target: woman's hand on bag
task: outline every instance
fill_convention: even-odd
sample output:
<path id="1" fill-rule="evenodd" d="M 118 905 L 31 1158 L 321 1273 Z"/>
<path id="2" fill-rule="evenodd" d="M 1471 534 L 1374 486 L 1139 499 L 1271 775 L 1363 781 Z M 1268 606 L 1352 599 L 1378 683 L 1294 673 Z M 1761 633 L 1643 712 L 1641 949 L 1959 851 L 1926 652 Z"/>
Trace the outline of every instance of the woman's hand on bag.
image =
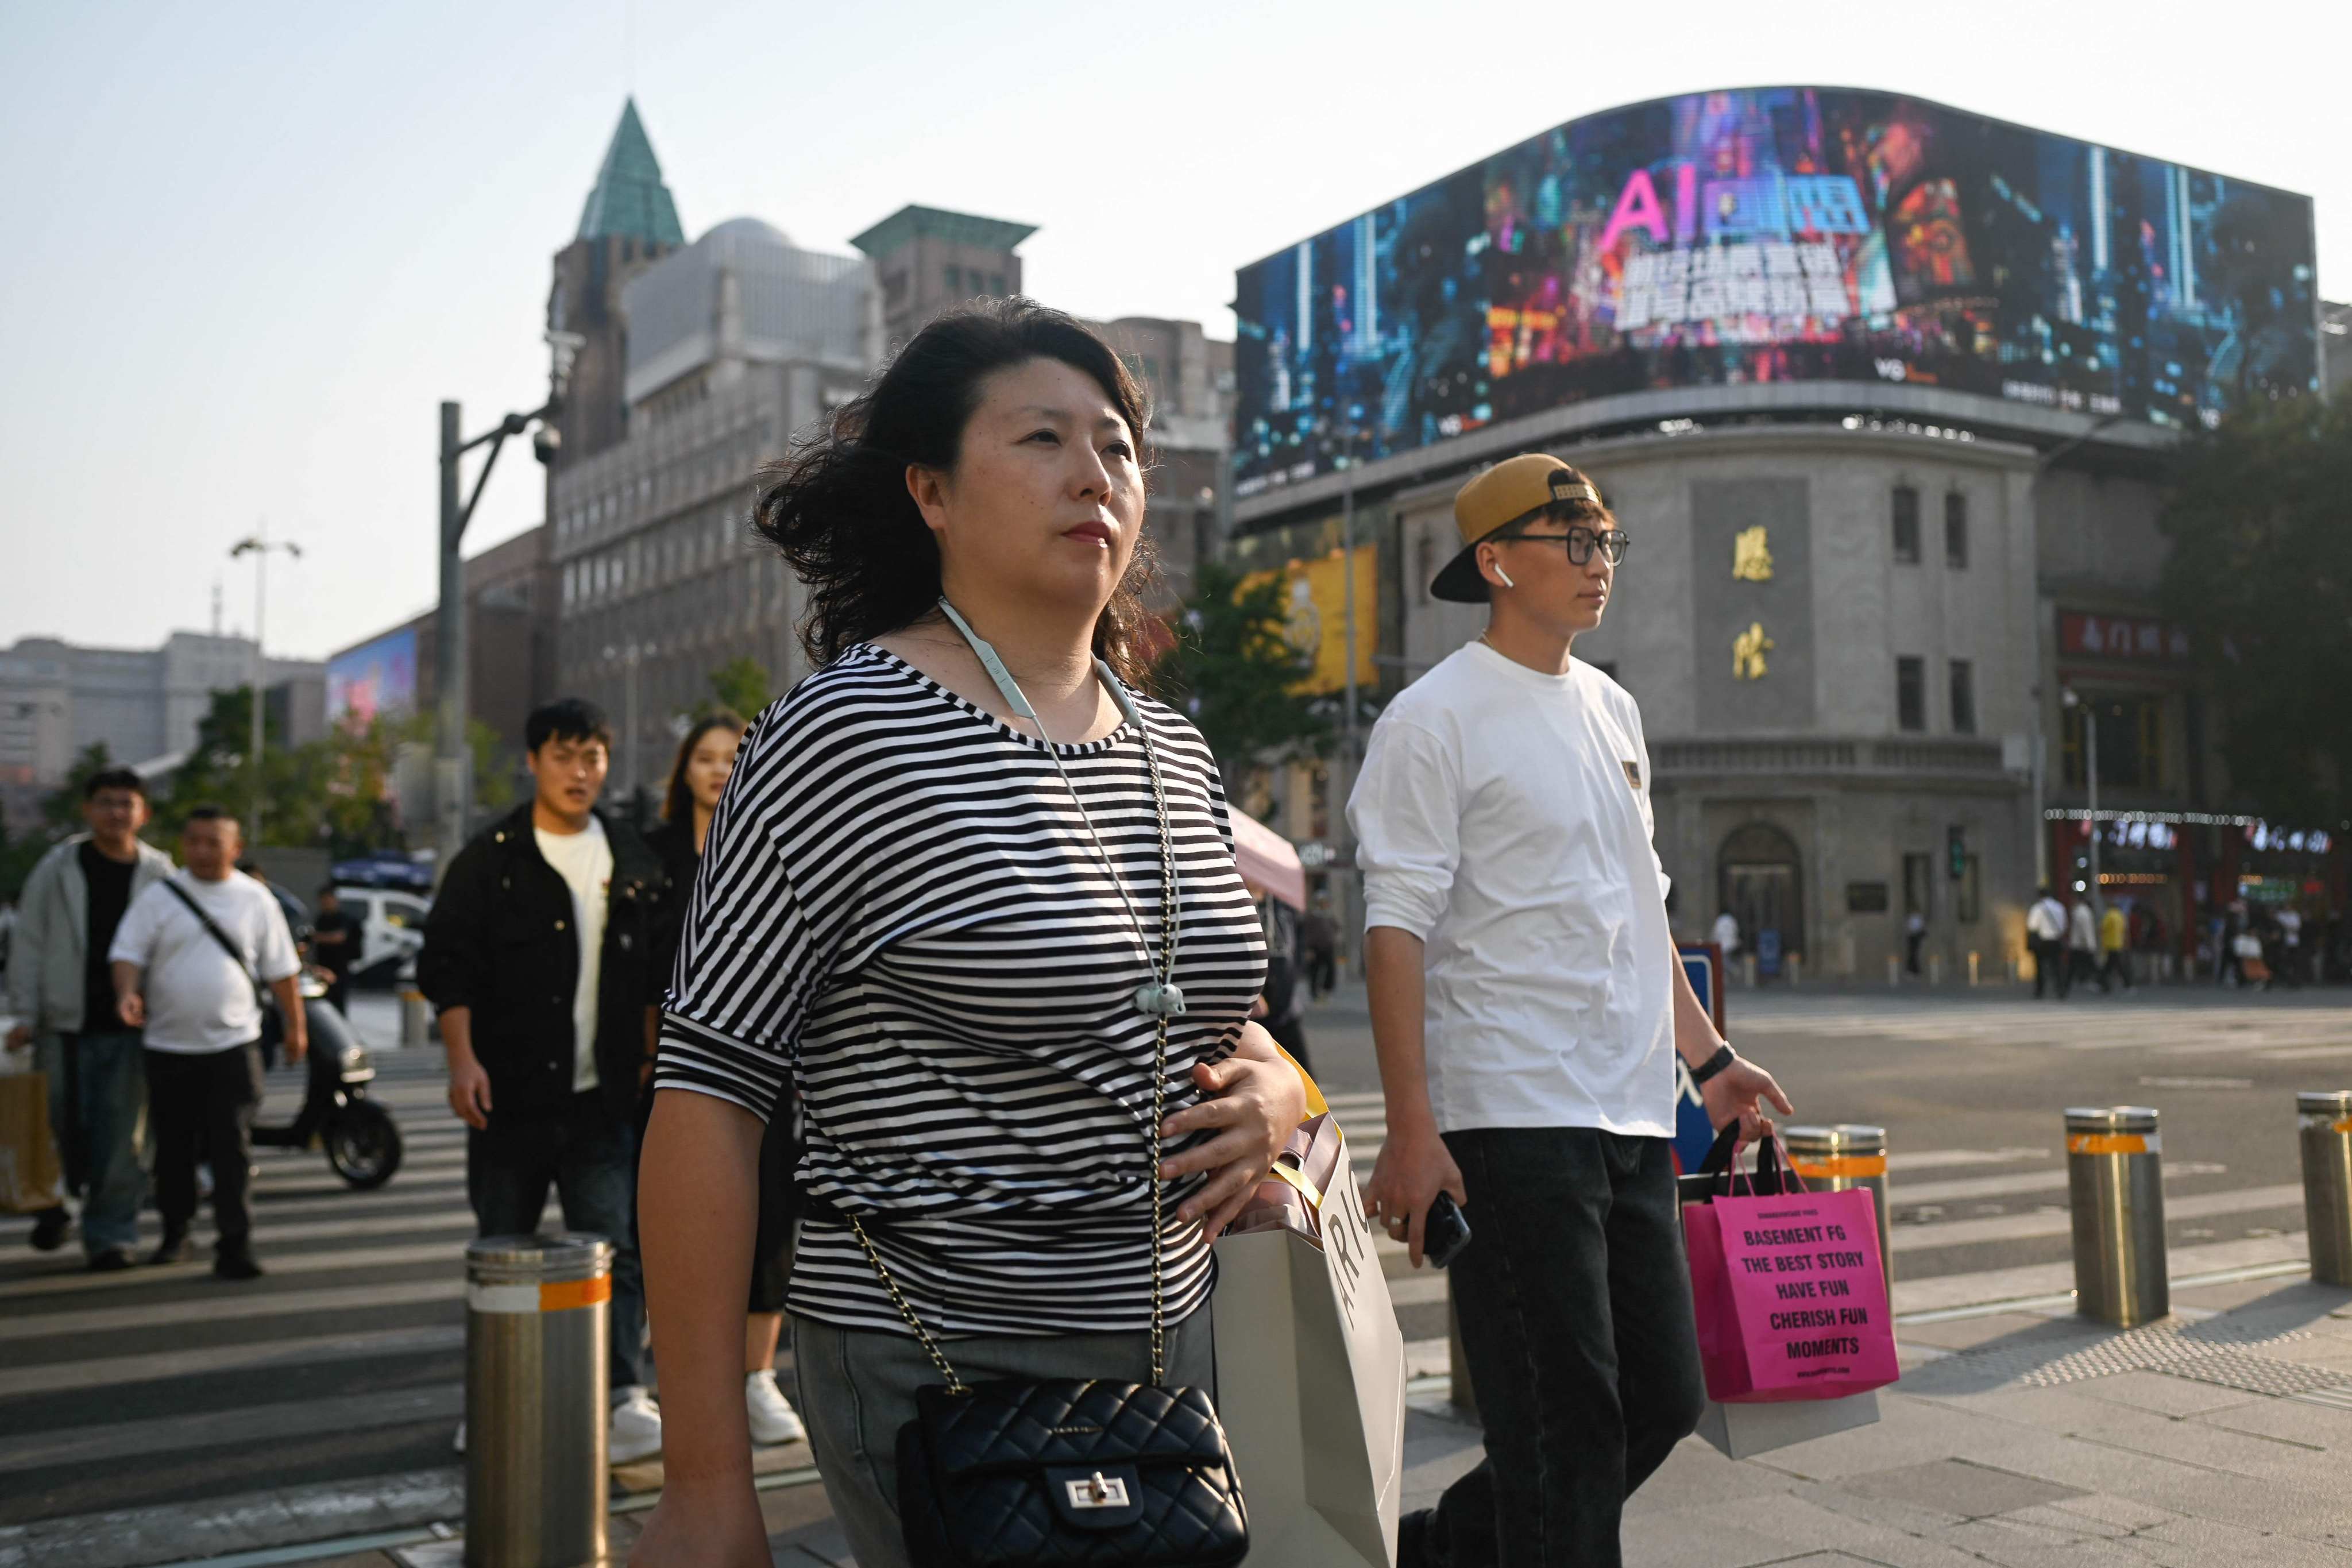
<path id="1" fill-rule="evenodd" d="M 628 1557 L 629 1568 L 767 1568 L 772 1560 L 765 1524 L 755 1492 L 744 1479 L 704 1488 L 666 1487 Z"/>
<path id="2" fill-rule="evenodd" d="M 1234 1054 L 1222 1062 L 1196 1064 L 1192 1077 L 1207 1099 L 1167 1119 L 1162 1136 L 1173 1140 L 1204 1129 L 1216 1134 L 1205 1142 L 1163 1162 L 1160 1173 L 1167 1180 L 1207 1170 L 1212 1179 L 1177 1210 L 1179 1220 L 1202 1219 L 1204 1237 L 1212 1242 L 1238 1214 L 1293 1131 L 1305 1118 L 1305 1085 L 1262 1026 L 1247 1024 Z"/>
<path id="3" fill-rule="evenodd" d="M 1719 1130 L 1738 1119 L 1740 1125 L 1739 1149 L 1770 1134 L 1773 1124 L 1764 1113 L 1762 1101 L 1768 1101 L 1783 1114 L 1793 1114 L 1793 1105 L 1769 1071 L 1743 1058 L 1737 1058 L 1728 1067 L 1700 1087 L 1700 1095 L 1711 1125 Z"/>
<path id="4" fill-rule="evenodd" d="M 1379 1153 L 1363 1199 L 1369 1221 L 1384 1228 L 1391 1239 L 1406 1242 L 1412 1268 L 1422 1267 L 1427 1215 L 1438 1192 L 1444 1191 L 1466 1207 L 1466 1189 L 1461 1172 L 1433 1123 L 1415 1128 L 1391 1128 Z"/>

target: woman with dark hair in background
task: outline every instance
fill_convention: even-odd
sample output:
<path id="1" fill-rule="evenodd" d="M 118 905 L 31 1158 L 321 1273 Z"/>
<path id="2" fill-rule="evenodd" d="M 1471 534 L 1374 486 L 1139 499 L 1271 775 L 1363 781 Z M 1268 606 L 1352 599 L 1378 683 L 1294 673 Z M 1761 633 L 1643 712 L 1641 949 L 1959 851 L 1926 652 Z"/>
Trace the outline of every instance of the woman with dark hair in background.
<path id="1" fill-rule="evenodd" d="M 792 1108 L 789 1101 L 780 1103 L 761 1142 L 758 1179 L 758 1215 L 744 1340 L 744 1399 L 751 1442 L 771 1447 L 798 1441 L 805 1436 L 804 1426 L 778 1385 L 774 1368 L 793 1252 L 792 1174 L 795 1152 Z M 673 888 L 672 905 L 682 921 L 717 804 L 733 768 L 746 722 L 730 710 L 721 709 L 697 721 L 681 741 L 664 795 L 661 822 L 644 836 L 663 863 Z M 641 1151 L 654 1098 L 650 1085 L 643 1097 L 639 1128 Z"/>
<path id="2" fill-rule="evenodd" d="M 1264 942 L 1237 868 L 1215 761 L 1187 720 L 1135 691 L 1145 673 L 1143 397 L 1114 352 L 1073 319 L 1017 299 L 950 313 L 928 325 L 826 434 L 764 479 L 755 518 L 809 589 L 801 637 L 816 671 L 759 718 L 717 810 L 664 1026 L 641 1203 L 670 1420 L 664 1496 L 635 1554 L 637 1564 L 764 1565 L 769 1559 L 740 1410 L 737 1321 L 725 1309 L 746 1291 L 760 1129 L 790 1079 L 802 1094 L 801 1226 L 790 1290 L 801 1405 L 831 1504 L 864 1568 L 904 1564 L 895 1444 L 919 1386 L 942 1381 L 920 1335 L 933 1336 L 964 1381 L 1072 1377 L 1213 1387 L 1210 1247 L 1303 1115 L 1305 1085 L 1248 1015 L 1263 985 Z"/>

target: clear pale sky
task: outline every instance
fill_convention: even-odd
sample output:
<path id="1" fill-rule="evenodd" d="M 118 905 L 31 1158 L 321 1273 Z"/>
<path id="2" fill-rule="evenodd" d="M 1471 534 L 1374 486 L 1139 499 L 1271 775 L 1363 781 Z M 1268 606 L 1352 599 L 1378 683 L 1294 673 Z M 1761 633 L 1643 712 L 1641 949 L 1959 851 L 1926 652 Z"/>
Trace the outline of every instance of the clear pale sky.
<path id="1" fill-rule="evenodd" d="M 625 94 L 634 91 L 689 236 L 747 213 L 825 250 L 909 201 L 1037 223 L 1024 251 L 1031 293 L 1084 314 L 1192 316 L 1229 336 L 1233 268 L 1572 116 L 1672 92 L 1788 82 L 1880 87 L 2314 195 L 2324 293 L 2352 293 L 2352 6 L 2079 0 L 1865 6 L 1703 0 L 1614 5 L 1330 0 L 1228 5 L 751 4 L 720 0 L 167 5 L 0 0 L 0 646 L 30 633 L 132 647 L 207 625 L 216 579 L 231 627 L 252 626 L 253 571 L 225 552 L 258 523 L 305 546 L 301 563 L 272 564 L 270 651 L 315 658 L 424 608 L 432 598 L 437 401 L 463 401 L 468 435 L 540 395 L 550 256 L 569 239 Z M 476 549 L 538 521 L 539 475 L 525 448 L 509 450 L 468 536 Z"/>

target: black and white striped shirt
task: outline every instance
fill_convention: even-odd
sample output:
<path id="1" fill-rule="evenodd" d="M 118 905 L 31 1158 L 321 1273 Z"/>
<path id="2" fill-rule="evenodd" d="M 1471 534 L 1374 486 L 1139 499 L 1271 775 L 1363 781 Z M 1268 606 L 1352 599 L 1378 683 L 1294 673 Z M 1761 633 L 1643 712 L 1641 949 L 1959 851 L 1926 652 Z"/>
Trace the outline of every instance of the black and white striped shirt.
<path id="1" fill-rule="evenodd" d="M 789 1071 L 802 1094 L 807 1132 L 797 1176 L 820 1210 L 804 1220 L 788 1299 L 792 1311 L 841 1326 L 908 1332 L 847 1226 L 821 1209 L 857 1215 L 926 1328 L 946 1334 L 1116 1331 L 1149 1327 L 1153 1025 L 1130 998 L 1151 973 L 1139 935 L 1045 748 L 879 649 L 860 644 L 767 710 L 749 731 L 711 826 L 664 1022 L 656 1085 L 720 1096 L 767 1116 Z M 1237 876 L 1224 798 L 1212 753 L 1184 718 L 1138 696 L 1161 767 L 1181 889 L 1181 935 L 1176 973 L 1189 1009 L 1169 1030 L 1167 1112 L 1198 1102 L 1191 1068 L 1230 1053 L 1262 984 L 1265 955 L 1254 905 Z M 1100 741 L 1057 748 L 1158 952 L 1162 891 L 1158 826 L 1140 737 L 1128 722 Z M 1175 1209 L 1205 1178 L 1170 1182 L 1163 1194 L 1166 1321 L 1174 1321 L 1207 1300 L 1213 1266 L 1196 1223 L 1176 1223 Z"/>

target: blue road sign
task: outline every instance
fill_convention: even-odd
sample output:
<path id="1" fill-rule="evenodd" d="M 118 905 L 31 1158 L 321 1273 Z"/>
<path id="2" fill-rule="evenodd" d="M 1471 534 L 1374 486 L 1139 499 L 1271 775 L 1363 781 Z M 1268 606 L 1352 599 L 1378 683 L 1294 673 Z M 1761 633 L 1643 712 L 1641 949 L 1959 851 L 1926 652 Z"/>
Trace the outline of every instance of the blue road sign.
<path id="1" fill-rule="evenodd" d="M 1676 1087 L 1676 1119 L 1674 1142 L 1678 1172 L 1696 1171 L 1709 1150 L 1716 1135 L 1686 1066 L 1677 1055 L 1675 1065 Z M 1678 943 L 1677 950 L 1685 973 L 1701 1005 L 1708 1012 L 1719 1033 L 1724 1027 L 1723 954 L 1714 943 Z"/>

